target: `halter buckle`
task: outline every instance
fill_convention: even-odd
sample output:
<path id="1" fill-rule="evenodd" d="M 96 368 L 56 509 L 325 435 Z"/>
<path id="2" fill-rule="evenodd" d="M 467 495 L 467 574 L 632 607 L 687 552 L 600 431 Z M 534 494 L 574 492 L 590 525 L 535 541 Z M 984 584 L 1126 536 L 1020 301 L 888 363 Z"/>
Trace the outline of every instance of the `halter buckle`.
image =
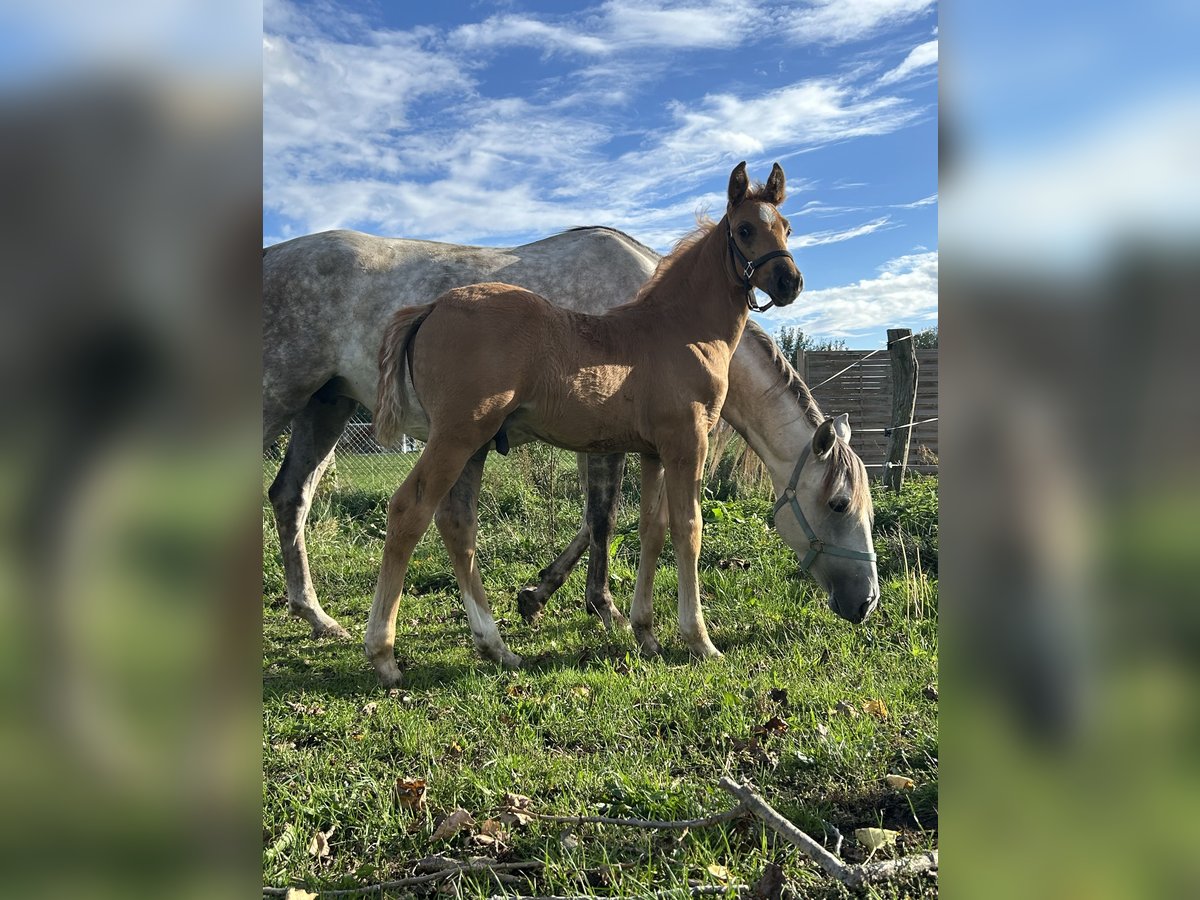
<path id="1" fill-rule="evenodd" d="M 755 271 L 755 267 L 753 261 L 747 261 L 742 273 L 745 280 L 749 282 Z"/>
<path id="2" fill-rule="evenodd" d="M 824 551 L 824 542 L 819 538 L 813 537 L 815 538 L 810 539 L 810 550 L 811 550 L 818 554 Z"/>

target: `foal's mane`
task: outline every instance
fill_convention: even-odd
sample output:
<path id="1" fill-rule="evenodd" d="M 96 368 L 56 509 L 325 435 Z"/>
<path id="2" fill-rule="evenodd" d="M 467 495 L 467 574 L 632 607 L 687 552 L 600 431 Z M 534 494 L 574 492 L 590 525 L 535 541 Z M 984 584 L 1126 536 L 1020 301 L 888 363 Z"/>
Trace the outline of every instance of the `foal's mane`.
<path id="1" fill-rule="evenodd" d="M 710 234 L 719 223 L 702 210 L 697 215 L 697 227 L 675 243 L 671 251 L 661 259 L 653 274 L 642 287 L 632 302 L 638 302 L 650 291 L 663 282 L 682 261 L 689 258 L 691 254 Z M 754 181 L 741 202 L 762 200 L 766 189 L 764 183 Z"/>
<path id="2" fill-rule="evenodd" d="M 816 429 L 825 418 L 805 382 L 780 351 L 770 336 L 754 321 L 748 320 L 741 340 L 752 340 L 761 348 L 781 379 L 780 391 L 788 391 L 800 407 L 808 423 Z M 844 476 L 849 498 L 848 511 L 853 512 L 869 507 L 870 501 L 869 485 L 864 465 L 855 452 L 844 441 L 836 440 L 833 446 L 831 458 L 822 485 L 822 503 L 829 501 Z"/>

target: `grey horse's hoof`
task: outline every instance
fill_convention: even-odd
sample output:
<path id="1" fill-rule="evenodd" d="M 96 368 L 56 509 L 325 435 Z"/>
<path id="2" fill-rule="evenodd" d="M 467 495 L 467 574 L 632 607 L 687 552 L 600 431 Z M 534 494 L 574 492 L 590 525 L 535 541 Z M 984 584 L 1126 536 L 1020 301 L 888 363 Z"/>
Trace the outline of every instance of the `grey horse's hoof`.
<path id="1" fill-rule="evenodd" d="M 526 624 L 533 624 L 539 616 L 545 605 L 545 600 L 540 597 L 538 588 L 534 586 L 527 586 L 518 593 L 517 600 L 518 610 Z"/>

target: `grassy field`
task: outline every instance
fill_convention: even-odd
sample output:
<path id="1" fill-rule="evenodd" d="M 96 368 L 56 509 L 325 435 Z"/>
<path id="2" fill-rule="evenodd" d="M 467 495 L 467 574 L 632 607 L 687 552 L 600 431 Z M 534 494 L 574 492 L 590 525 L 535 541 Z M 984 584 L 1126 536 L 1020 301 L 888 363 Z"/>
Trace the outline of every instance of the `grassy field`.
<path id="1" fill-rule="evenodd" d="M 668 544 L 656 581 L 655 610 L 663 658 L 640 660 L 629 632 L 609 634 L 583 610 L 584 565 L 577 570 L 531 629 L 516 614 L 514 596 L 574 534 L 581 505 L 573 456 L 538 445 L 490 459 L 481 502 L 480 564 L 503 635 L 526 666 L 512 673 L 476 658 L 449 562 L 433 528 L 415 551 L 397 627 L 397 650 L 407 681 L 391 693 L 379 688 L 358 642 L 313 641 L 306 624 L 288 615 L 273 519 L 264 505 L 264 598 L 263 875 L 266 886 L 305 885 L 313 891 L 371 884 L 410 875 L 415 861 L 432 854 L 543 860 L 546 867 L 527 881 L 503 885 L 484 873 L 386 895 L 485 897 L 506 894 L 632 896 L 675 886 L 754 884 L 769 861 L 781 861 L 790 888 L 803 897 L 842 897 L 847 891 L 777 841 L 752 818 L 680 833 L 600 825 L 508 824 L 491 845 L 467 831 L 434 840 L 438 820 L 459 806 L 473 814 L 477 830 L 502 807 L 506 793 L 524 795 L 536 812 L 676 819 L 697 818 L 733 805 L 716 784 L 723 773 L 752 782 L 784 815 L 832 849 L 825 822 L 845 835 L 844 859 L 865 859 L 853 831 L 878 826 L 900 831 L 897 847 L 878 850 L 875 859 L 937 846 L 937 480 L 914 478 L 899 497 L 875 493 L 883 602 L 869 622 L 855 627 L 833 615 L 810 577 L 798 574 L 795 556 L 769 527 L 772 499 L 764 489 L 727 484 L 705 503 L 701 577 L 709 632 L 725 658 L 702 664 L 690 659 L 674 629 L 676 576 Z M 394 474 L 374 474 L 378 459 L 345 456 L 326 478 L 312 512 L 308 544 L 316 588 L 327 611 L 360 636 L 374 587 L 389 495 L 414 460 L 398 457 Z M 631 459 L 613 564 L 613 591 L 619 606 L 628 610 L 637 558 L 636 459 Z M 921 878 L 874 887 L 867 896 L 936 896 L 936 880 Z M 425 806 L 418 810 L 396 796 L 400 778 L 425 781 Z M 900 792 L 884 782 L 887 774 L 908 776 L 916 787 Z M 332 828 L 325 857 L 310 839 Z"/>

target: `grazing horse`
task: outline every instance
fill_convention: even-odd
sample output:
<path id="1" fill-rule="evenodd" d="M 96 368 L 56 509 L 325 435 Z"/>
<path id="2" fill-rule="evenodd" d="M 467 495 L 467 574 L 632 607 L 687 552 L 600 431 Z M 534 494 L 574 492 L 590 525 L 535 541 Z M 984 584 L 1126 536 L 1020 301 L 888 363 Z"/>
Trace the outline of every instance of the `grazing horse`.
<path id="1" fill-rule="evenodd" d="M 411 552 L 434 517 L 453 564 L 477 649 L 483 656 L 511 667 L 521 663 L 499 636 L 475 561 L 478 492 L 488 447 L 506 448 L 512 435 L 587 453 L 640 452 L 643 456 L 643 496 L 659 498 L 658 481 L 664 481 L 666 501 L 642 509 L 644 519 L 668 518 L 679 571 L 678 616 L 681 635 L 691 651 L 704 659 L 720 655 L 708 635 L 700 605 L 697 565 L 701 530 L 699 491 L 710 432 L 725 402 L 730 361 L 744 328 L 757 286 L 781 307 L 795 301 L 803 281 L 786 245 L 789 226 L 777 207 L 786 198 L 784 171 L 776 164 L 763 187 L 751 187 L 743 162 L 730 173 L 725 217 L 683 240 L 633 300 L 598 317 L 566 310 L 523 288 L 492 282 L 450 290 L 429 305 L 400 310 L 388 326 L 381 347 L 375 428 L 382 444 L 397 441 L 414 405 L 419 405 L 429 422 L 427 444 L 415 466 L 389 502 L 387 537 L 365 637 L 366 652 L 385 686 L 400 682 L 394 654 L 395 621 Z M 652 585 L 658 553 L 643 554 L 630 617 L 642 652 L 658 652 L 652 624 Z"/>

